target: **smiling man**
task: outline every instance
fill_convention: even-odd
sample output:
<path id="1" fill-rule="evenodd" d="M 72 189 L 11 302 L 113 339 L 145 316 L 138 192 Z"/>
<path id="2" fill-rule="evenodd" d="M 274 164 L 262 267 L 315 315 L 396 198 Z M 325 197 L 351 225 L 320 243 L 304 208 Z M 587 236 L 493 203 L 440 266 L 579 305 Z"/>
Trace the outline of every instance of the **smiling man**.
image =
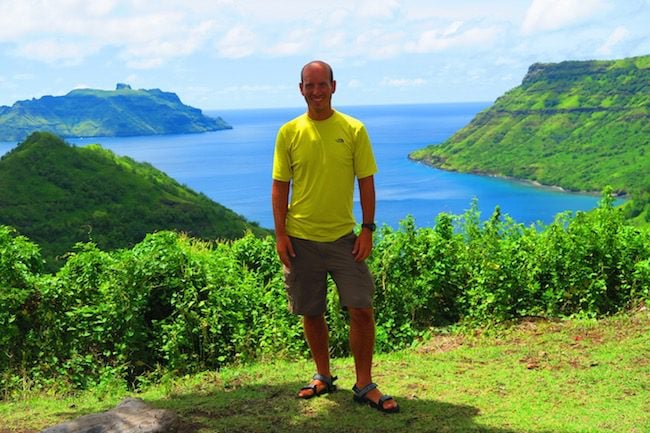
<path id="1" fill-rule="evenodd" d="M 302 315 L 304 331 L 317 371 L 310 384 L 299 390 L 298 397 L 306 399 L 336 391 L 335 378 L 330 370 L 328 326 L 325 319 L 327 283 L 327 275 L 331 276 L 337 287 L 341 305 L 350 315 L 350 345 L 355 361 L 356 381 L 353 387 L 355 401 L 367 404 L 384 412 L 396 412 L 400 409 L 392 397 L 382 394 L 372 380 L 371 368 L 375 339 L 374 311 L 372 305 L 374 290 L 373 280 L 365 261 L 371 254 L 373 243 L 375 200 L 374 178 L 377 168 L 368 134 L 363 123 L 332 108 L 332 96 L 337 88 L 332 69 L 326 62 L 312 61 L 302 68 L 299 88 L 307 104 L 307 112 L 283 125 L 278 132 L 274 153 L 272 199 L 277 251 L 283 265 L 290 310 L 295 314 Z M 357 235 L 354 231 L 353 195 L 355 178 L 358 182 L 362 213 L 361 232 Z"/>

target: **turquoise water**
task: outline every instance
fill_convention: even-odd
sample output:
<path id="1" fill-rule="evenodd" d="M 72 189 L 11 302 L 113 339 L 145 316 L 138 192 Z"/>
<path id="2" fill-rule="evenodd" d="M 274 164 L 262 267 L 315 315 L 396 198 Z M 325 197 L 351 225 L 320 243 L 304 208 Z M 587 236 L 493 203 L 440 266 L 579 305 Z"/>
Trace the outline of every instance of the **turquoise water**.
<path id="1" fill-rule="evenodd" d="M 442 171 L 408 160 L 407 153 L 430 144 L 439 143 L 468 123 L 476 113 L 490 105 L 486 103 L 442 104 L 338 107 L 339 109 L 364 121 L 370 134 L 379 168 L 376 178 L 378 223 L 396 227 L 408 213 L 414 217 L 418 226 L 430 226 L 440 212 L 461 214 L 470 207 L 473 199 L 477 199 L 483 217 L 487 218 L 498 204 L 503 212 L 520 223 L 551 222 L 557 213 L 567 210 L 589 210 L 596 206 L 599 197 L 561 192 L 554 189 L 536 187 L 522 183 L 481 176 Z M 195 191 L 201 192 L 250 220 L 270 229 L 273 225 L 270 198 L 272 156 L 276 131 L 281 124 L 305 110 L 300 108 L 242 110 L 224 110 L 205 114 L 222 116 L 234 129 L 201 134 L 111 138 L 67 139 L 78 146 L 96 142 L 120 155 L 127 155 L 138 161 L 146 161 Z M 16 143 L 0 143 L 0 155 L 12 148 Z"/>

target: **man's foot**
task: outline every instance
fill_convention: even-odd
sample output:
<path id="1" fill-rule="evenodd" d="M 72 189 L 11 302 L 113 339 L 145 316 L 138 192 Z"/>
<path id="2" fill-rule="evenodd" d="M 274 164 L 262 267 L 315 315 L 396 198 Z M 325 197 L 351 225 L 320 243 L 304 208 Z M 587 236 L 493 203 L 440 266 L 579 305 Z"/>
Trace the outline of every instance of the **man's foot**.
<path id="1" fill-rule="evenodd" d="M 399 406 L 393 397 L 387 395 L 383 395 L 378 389 L 376 383 L 372 383 L 360 389 L 356 385 L 352 388 L 354 393 L 353 399 L 359 403 L 365 403 L 382 412 L 391 413 L 399 412 Z"/>
<path id="2" fill-rule="evenodd" d="M 327 377 L 319 374 L 315 374 L 312 381 L 309 385 L 302 388 L 301 389 L 298 394 L 298 397 L 304 399 L 309 399 L 315 396 L 319 396 L 325 394 L 333 392 L 338 388 L 334 385 L 334 381 L 338 378 L 335 376 Z"/>

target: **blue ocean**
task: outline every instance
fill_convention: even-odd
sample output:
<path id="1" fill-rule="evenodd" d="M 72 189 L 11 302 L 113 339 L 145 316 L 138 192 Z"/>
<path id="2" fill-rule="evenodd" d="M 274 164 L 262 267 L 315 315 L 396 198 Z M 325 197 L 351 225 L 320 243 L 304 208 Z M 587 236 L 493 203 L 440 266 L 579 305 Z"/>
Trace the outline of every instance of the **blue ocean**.
<path id="1" fill-rule="evenodd" d="M 568 193 L 551 188 L 537 187 L 525 183 L 475 175 L 447 172 L 410 161 L 407 157 L 410 151 L 443 141 L 469 122 L 477 113 L 491 103 L 462 103 L 336 107 L 341 111 L 356 117 L 365 123 L 372 141 L 379 169 L 375 179 L 377 200 L 376 221 L 396 228 L 407 215 L 413 216 L 417 226 L 432 226 L 438 213 L 463 214 L 476 198 L 483 219 L 488 218 L 497 206 L 516 221 L 528 225 L 539 222 L 550 223 L 558 212 L 593 209 L 600 197 Z M 96 142 L 120 155 L 126 155 L 137 161 L 147 162 L 194 190 L 204 194 L 248 219 L 268 228 L 273 228 L 270 194 L 272 161 L 275 136 L 279 125 L 305 111 L 302 107 L 291 108 L 206 111 L 210 116 L 222 116 L 234 129 L 199 134 L 136 137 L 72 139 L 66 141 L 80 146 Z M 17 144 L 0 142 L 0 156 Z M 356 202 L 357 217 L 361 210 Z"/>

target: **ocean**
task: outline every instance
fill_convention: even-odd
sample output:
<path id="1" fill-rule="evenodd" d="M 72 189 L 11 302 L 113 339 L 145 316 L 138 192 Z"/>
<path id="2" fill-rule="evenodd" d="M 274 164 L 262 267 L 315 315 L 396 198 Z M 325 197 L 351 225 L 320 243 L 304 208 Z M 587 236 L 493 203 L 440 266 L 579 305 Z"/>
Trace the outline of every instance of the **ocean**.
<path id="1" fill-rule="evenodd" d="M 376 219 L 379 225 L 385 224 L 397 228 L 406 215 L 411 215 L 418 226 L 432 226 L 438 213 L 463 214 L 476 198 L 483 219 L 489 218 L 496 206 L 516 221 L 527 225 L 551 222 L 557 213 L 567 210 L 575 211 L 593 209 L 600 197 L 563 192 L 553 188 L 539 187 L 525 183 L 484 176 L 443 171 L 408 160 L 409 152 L 431 144 L 440 143 L 464 126 L 480 111 L 491 104 L 486 102 L 431 104 L 335 107 L 341 111 L 356 117 L 366 124 L 373 146 L 379 169 L 375 177 L 377 202 Z M 273 151 L 275 136 L 280 125 L 303 112 L 304 107 L 290 108 L 205 111 L 207 115 L 220 116 L 232 125 L 234 129 L 197 134 L 133 137 L 104 137 L 66 139 L 77 146 L 98 143 L 120 155 L 126 155 L 137 161 L 147 162 L 195 191 L 202 193 L 246 218 L 267 228 L 273 228 L 270 194 Z M 16 143 L 0 142 L 0 155 L 14 147 Z M 357 217 L 361 218 L 358 201 L 355 205 Z"/>

